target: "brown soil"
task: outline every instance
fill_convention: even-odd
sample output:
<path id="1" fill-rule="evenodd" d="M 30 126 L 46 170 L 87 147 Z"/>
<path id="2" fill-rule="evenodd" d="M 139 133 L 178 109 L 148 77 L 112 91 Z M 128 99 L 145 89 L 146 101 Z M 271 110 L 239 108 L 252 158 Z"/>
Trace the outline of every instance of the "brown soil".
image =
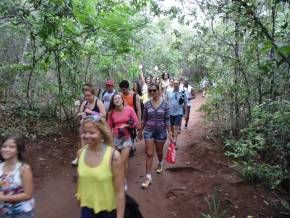
<path id="1" fill-rule="evenodd" d="M 266 190 L 261 186 L 248 184 L 234 169 L 232 161 L 224 157 L 222 145 L 208 136 L 208 129 L 203 122 L 202 113 L 196 112 L 205 100 L 199 94 L 193 103 L 189 128 L 182 131 L 178 141 L 177 164 L 166 164 L 164 172 L 160 175 L 153 173 L 153 183 L 148 190 L 142 190 L 140 186 L 144 178 L 145 170 L 144 141 L 137 142 L 137 155 L 129 161 L 129 194 L 139 202 L 141 210 L 145 218 L 169 218 L 173 217 L 184 218 L 192 217 L 196 218 L 202 217 L 201 213 L 210 213 L 204 197 L 211 197 L 215 186 L 221 195 L 221 209 L 226 211 L 225 217 L 246 217 L 250 214 L 254 217 L 286 217 L 274 209 L 270 203 L 280 201 L 278 195 Z M 79 208 L 74 198 L 76 187 L 72 180 L 73 170 L 70 165 L 75 153 L 78 140 L 77 134 L 66 134 L 61 138 L 47 138 L 29 146 L 31 157 L 30 161 L 35 175 L 35 196 L 37 204 L 37 218 L 79 218 Z"/>

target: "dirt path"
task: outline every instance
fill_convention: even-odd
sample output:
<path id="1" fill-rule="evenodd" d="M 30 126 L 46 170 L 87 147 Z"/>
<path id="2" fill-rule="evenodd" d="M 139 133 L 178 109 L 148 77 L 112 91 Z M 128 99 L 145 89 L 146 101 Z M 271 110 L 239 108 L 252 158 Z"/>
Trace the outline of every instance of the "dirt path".
<path id="1" fill-rule="evenodd" d="M 163 175 L 153 174 L 153 183 L 148 190 L 142 190 L 140 186 L 144 178 L 145 170 L 145 155 L 143 142 L 137 143 L 137 153 L 135 158 L 130 159 L 129 168 L 129 194 L 135 198 L 139 203 L 143 214 L 145 218 L 196 217 L 202 217 L 200 212 L 208 212 L 208 208 L 205 202 L 204 197 L 211 195 L 215 186 L 220 191 L 222 208 L 226 210 L 227 216 L 244 217 L 251 214 L 255 217 L 281 217 L 268 204 L 276 197 L 271 193 L 264 191 L 262 187 L 249 185 L 231 168 L 231 161 L 224 159 L 222 148 L 207 137 L 207 130 L 202 120 L 202 114 L 196 110 L 204 103 L 204 99 L 199 94 L 197 98 L 193 103 L 189 129 L 187 130 L 182 130 L 178 144 L 180 149 L 177 152 L 177 163 L 174 165 L 166 165 Z M 50 161 L 49 167 L 53 169 L 51 175 L 41 180 L 41 185 L 37 185 L 35 196 L 37 204 L 37 217 L 42 218 L 79 218 L 79 209 L 74 199 L 75 185 L 72 181 L 71 176 L 72 171 L 68 161 L 71 156 L 66 160 L 58 161 L 54 163 Z"/>

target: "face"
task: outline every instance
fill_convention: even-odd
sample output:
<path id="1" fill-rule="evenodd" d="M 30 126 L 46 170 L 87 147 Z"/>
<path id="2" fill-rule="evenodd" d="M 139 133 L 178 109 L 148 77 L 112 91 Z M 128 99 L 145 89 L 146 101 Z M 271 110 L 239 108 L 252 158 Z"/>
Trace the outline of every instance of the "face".
<path id="1" fill-rule="evenodd" d="M 112 85 L 106 85 L 106 89 L 108 92 L 112 92 L 114 88 L 114 86 Z"/>
<path id="2" fill-rule="evenodd" d="M 98 144 L 101 140 L 101 133 L 99 129 L 92 123 L 94 122 L 86 122 L 83 127 L 81 132 L 81 136 L 85 144 L 89 145 L 90 146 L 94 146 Z"/>
<path id="3" fill-rule="evenodd" d="M 113 102 L 115 106 L 118 106 L 123 105 L 123 100 L 121 96 L 121 95 L 118 94 L 113 97 Z"/>
<path id="4" fill-rule="evenodd" d="M 156 83 L 160 83 L 160 78 L 158 76 L 155 81 Z"/>
<path id="5" fill-rule="evenodd" d="M 159 91 L 158 91 L 156 86 L 150 86 L 150 89 L 149 87 L 148 92 L 151 97 L 155 97 L 159 95 Z"/>
<path id="6" fill-rule="evenodd" d="M 17 157 L 18 152 L 17 150 L 17 146 L 14 139 L 9 139 L 7 140 L 3 143 L 3 144 L 1 148 L 1 154 L 5 161 L 6 160 L 7 160 Z"/>
<path id="7" fill-rule="evenodd" d="M 188 80 L 184 80 L 184 85 L 187 86 L 188 86 L 189 83 Z"/>
<path id="8" fill-rule="evenodd" d="M 121 93 L 125 94 L 125 95 L 129 93 L 129 89 L 127 88 L 123 88 L 125 87 L 121 88 L 120 89 Z"/>
<path id="9" fill-rule="evenodd" d="M 94 99 L 94 95 L 89 91 L 85 91 L 85 98 L 87 101 L 92 102 Z"/>
<path id="10" fill-rule="evenodd" d="M 133 83 L 133 91 L 137 91 L 137 86 L 138 88 L 137 84 L 138 83 Z"/>
<path id="11" fill-rule="evenodd" d="M 179 89 L 179 81 L 175 80 L 173 82 L 173 86 L 175 90 Z"/>
<path id="12" fill-rule="evenodd" d="M 168 79 L 169 77 L 168 73 L 165 73 L 164 75 L 164 79 Z"/>
<path id="13" fill-rule="evenodd" d="M 147 84 L 150 84 L 151 80 L 150 77 L 146 77 L 146 80 L 145 80 Z"/>

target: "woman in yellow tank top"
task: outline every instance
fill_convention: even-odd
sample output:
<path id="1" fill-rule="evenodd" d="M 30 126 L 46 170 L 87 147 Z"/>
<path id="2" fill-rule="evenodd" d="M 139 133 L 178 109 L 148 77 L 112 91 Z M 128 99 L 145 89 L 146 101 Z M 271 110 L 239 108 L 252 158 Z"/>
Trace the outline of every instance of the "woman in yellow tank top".
<path id="1" fill-rule="evenodd" d="M 77 192 L 76 196 L 79 201 L 81 208 L 81 218 L 124 218 L 125 203 L 124 180 L 124 165 L 120 157 L 120 153 L 112 148 L 112 135 L 106 121 L 98 115 L 93 115 L 86 118 L 83 123 L 81 136 L 86 145 L 85 147 L 78 152 L 78 179 Z"/>

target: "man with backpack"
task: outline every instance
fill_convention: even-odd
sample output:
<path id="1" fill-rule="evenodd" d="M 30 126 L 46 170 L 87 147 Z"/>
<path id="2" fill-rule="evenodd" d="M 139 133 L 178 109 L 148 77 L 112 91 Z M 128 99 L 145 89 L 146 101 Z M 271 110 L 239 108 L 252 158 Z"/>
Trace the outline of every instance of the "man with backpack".
<path id="1" fill-rule="evenodd" d="M 105 108 L 105 109 L 107 113 L 109 112 L 109 108 L 111 99 L 115 92 L 114 87 L 114 81 L 112 80 L 107 80 L 106 83 L 106 90 L 102 93 L 101 100 L 103 101 Z"/>
<path id="2" fill-rule="evenodd" d="M 135 112 L 138 118 L 138 122 L 137 129 L 140 129 L 141 127 L 141 105 L 139 96 L 135 93 L 129 89 L 130 83 L 129 85 L 129 81 L 125 80 L 122 80 L 119 85 L 122 96 L 126 105 L 129 106 L 134 109 Z M 136 139 L 137 136 L 136 129 L 132 129 L 130 130 L 131 134 L 132 142 Z M 136 148 L 133 143 L 133 146 L 131 150 L 130 156 L 134 156 L 134 152 L 136 151 Z"/>

